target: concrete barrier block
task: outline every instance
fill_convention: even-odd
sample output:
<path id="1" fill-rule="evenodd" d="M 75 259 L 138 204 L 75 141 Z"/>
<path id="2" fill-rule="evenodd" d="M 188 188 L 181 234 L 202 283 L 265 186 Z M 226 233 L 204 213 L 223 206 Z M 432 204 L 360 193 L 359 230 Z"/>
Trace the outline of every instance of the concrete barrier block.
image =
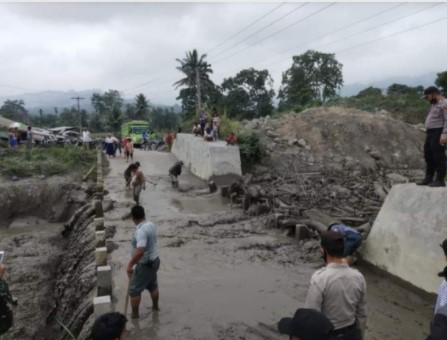
<path id="1" fill-rule="evenodd" d="M 96 247 L 105 247 L 106 245 L 106 235 L 104 230 L 102 231 L 96 231 L 95 234 Z"/>
<path id="2" fill-rule="evenodd" d="M 108 266 L 103 266 L 97 267 L 97 276 L 98 292 L 98 296 L 103 296 L 110 295 L 112 291 L 112 270 L 111 266 L 107 265 Z"/>
<path id="3" fill-rule="evenodd" d="M 95 231 L 101 231 L 105 230 L 104 223 L 104 218 L 95 218 L 94 221 L 95 227 Z"/>
<path id="4" fill-rule="evenodd" d="M 365 260 L 427 292 L 436 293 L 441 279 L 435 275 L 445 267 L 445 259 L 442 249 L 438 246 L 446 236 L 447 210 L 444 205 L 447 200 L 447 188 L 435 188 L 420 186 L 412 184 L 397 184 L 392 187 L 375 221 L 361 253 Z"/>
<path id="5" fill-rule="evenodd" d="M 204 141 L 202 138 L 198 138 L 191 134 L 180 133 L 176 135 L 172 151 L 177 158 L 183 161 L 186 167 L 190 168 L 191 172 L 201 178 L 207 180 L 211 180 L 211 176 L 218 186 L 225 185 L 217 181 L 216 177 L 223 177 L 231 175 L 242 176 L 240 154 L 238 146 L 227 146 L 226 141 L 208 142 Z M 227 185 L 231 184 L 231 180 Z"/>
<path id="6" fill-rule="evenodd" d="M 112 303 L 110 295 L 107 296 L 105 296 L 95 297 L 93 302 L 95 319 L 102 315 L 107 313 L 112 312 Z"/>
<path id="7" fill-rule="evenodd" d="M 95 257 L 96 265 L 99 266 L 106 266 L 107 264 L 107 248 L 105 247 L 95 248 Z"/>

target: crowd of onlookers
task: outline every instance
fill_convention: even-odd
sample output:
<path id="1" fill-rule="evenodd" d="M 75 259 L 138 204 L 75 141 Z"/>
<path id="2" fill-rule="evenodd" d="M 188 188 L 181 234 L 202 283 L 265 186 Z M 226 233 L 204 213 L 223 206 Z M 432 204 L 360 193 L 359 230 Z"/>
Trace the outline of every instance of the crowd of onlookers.
<path id="1" fill-rule="evenodd" d="M 196 136 L 202 136 L 205 141 L 211 142 L 215 142 L 219 140 L 220 134 L 220 129 L 221 121 L 220 116 L 216 108 L 214 108 L 211 119 L 208 118 L 206 113 L 204 109 L 202 108 L 199 113 L 198 121 L 193 125 L 192 132 Z M 228 145 L 233 145 L 237 142 L 237 138 L 232 131 L 231 134 L 225 138 Z"/>

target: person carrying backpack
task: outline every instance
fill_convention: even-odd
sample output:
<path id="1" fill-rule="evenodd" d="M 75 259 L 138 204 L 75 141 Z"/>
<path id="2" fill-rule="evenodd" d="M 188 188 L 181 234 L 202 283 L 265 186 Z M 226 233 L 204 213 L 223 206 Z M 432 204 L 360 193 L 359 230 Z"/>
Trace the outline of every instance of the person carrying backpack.
<path id="1" fill-rule="evenodd" d="M 347 263 L 351 266 L 354 262 L 353 254 L 360 246 L 362 242 L 362 236 L 360 232 L 354 228 L 345 225 L 341 223 L 333 223 L 328 227 L 328 231 L 332 231 L 341 233 L 345 239 L 345 243 L 343 255 L 346 259 Z"/>

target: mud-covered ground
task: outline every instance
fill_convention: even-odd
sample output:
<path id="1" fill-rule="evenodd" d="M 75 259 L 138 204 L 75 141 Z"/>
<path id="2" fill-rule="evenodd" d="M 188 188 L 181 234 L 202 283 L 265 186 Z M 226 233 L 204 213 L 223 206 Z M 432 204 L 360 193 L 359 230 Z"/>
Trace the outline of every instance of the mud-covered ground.
<path id="1" fill-rule="evenodd" d="M 4 262 L 7 267 L 7 279 L 12 294 L 18 299 L 18 306 L 13 308 L 14 314 L 14 325 L 2 338 L 6 340 L 48 339 L 47 334 L 47 321 L 54 323 L 54 319 L 48 320 L 49 315 L 55 304 L 54 298 L 58 268 L 67 249 L 68 239 L 62 237 L 63 222 L 88 198 L 83 188 L 76 184 L 71 176 L 58 176 L 43 180 L 35 179 L 29 179 L 12 182 L 8 180 L 0 180 L 0 250 L 5 252 Z"/>
<path id="2" fill-rule="evenodd" d="M 217 194 L 203 194 L 201 190 L 208 186 L 187 172 L 180 177 L 180 193 L 172 189 L 166 171 L 175 160 L 172 154 L 136 150 L 135 160 L 140 161 L 147 178 L 152 182 L 142 194 L 142 204 L 146 210 L 147 217 L 157 225 L 161 265 L 159 273 L 160 299 L 161 312 L 151 312 L 149 295 L 144 293 L 140 312 L 142 316 L 139 321 L 128 321 L 129 339 L 285 339 L 276 332 L 276 323 L 281 317 L 291 315 L 304 303 L 311 274 L 323 265 L 317 250 L 317 242 L 297 243 L 294 239 L 265 227 L 266 217 L 248 217 L 239 210 L 231 210 L 226 202 Z M 433 297 L 415 293 L 387 277 L 363 267 L 359 267 L 368 282 L 368 327 L 366 339 L 422 339 L 426 336 L 434 302 Z M 110 254 L 113 270 L 115 309 L 123 312 L 128 281 L 125 269 L 129 256 L 130 238 L 134 228 L 128 216 L 132 201 L 129 193 L 124 190 L 124 180 L 122 174 L 127 164 L 122 158 L 110 159 L 111 171 L 104 184 L 109 192 L 108 199 L 116 200 L 114 209 L 105 214 L 107 226 L 116 226 L 116 233 L 113 240 L 117 248 Z"/>

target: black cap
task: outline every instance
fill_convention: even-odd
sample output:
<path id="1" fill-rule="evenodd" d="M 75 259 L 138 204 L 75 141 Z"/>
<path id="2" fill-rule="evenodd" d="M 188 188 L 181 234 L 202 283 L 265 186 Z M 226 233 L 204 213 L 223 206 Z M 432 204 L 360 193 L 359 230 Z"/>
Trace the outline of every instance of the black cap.
<path id="1" fill-rule="evenodd" d="M 440 90 L 436 87 L 434 86 L 430 86 L 428 87 L 424 90 L 424 94 L 423 98 L 425 98 L 427 95 L 432 94 L 440 94 Z"/>
<path id="2" fill-rule="evenodd" d="M 281 319 L 278 324 L 278 329 L 280 333 L 292 336 L 296 336 L 300 338 L 300 340 L 324 340 L 329 339 L 330 332 L 334 327 L 328 318 L 321 313 L 315 310 L 302 308 L 297 310 L 293 318 L 287 317 Z"/>
<path id="3" fill-rule="evenodd" d="M 442 272 L 438 273 L 438 277 L 442 277 L 447 278 L 447 265 Z"/>
<path id="4" fill-rule="evenodd" d="M 332 248 L 344 243 L 344 238 L 342 234 L 338 232 L 332 231 L 325 231 L 320 234 L 321 242 L 321 246 L 326 249 L 328 248 Z"/>
<path id="5" fill-rule="evenodd" d="M 134 163 L 137 167 L 140 167 L 140 161 L 139 163 L 138 161 Z"/>

